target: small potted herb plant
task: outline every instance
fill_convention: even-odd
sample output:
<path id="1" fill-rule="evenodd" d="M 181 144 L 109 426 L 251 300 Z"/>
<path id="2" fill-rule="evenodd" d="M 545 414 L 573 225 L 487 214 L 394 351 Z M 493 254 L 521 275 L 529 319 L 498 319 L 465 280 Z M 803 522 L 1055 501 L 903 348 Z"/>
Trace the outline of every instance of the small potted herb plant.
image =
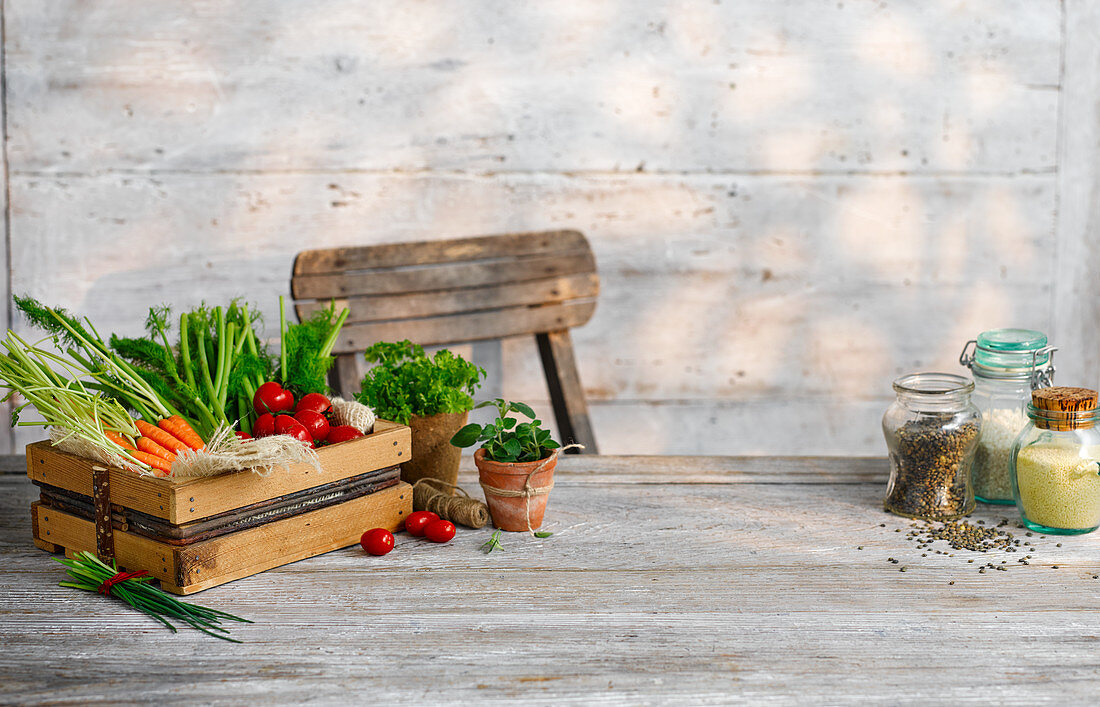
<path id="1" fill-rule="evenodd" d="M 485 371 L 445 348 L 429 357 L 421 346 L 406 340 L 399 342 L 379 342 L 365 350 L 365 359 L 374 365 L 363 378 L 360 391 L 355 397 L 359 402 L 371 407 L 379 418 L 409 425 L 412 430 L 412 459 L 402 465 L 402 479 L 410 484 L 422 478 L 435 478 L 451 484 L 455 484 L 461 452 L 448 442 L 466 422 L 474 403 L 472 396 L 485 376 Z"/>
<path id="2" fill-rule="evenodd" d="M 543 429 L 532 408 L 525 403 L 496 400 L 479 403 L 476 408 L 496 405 L 499 415 L 494 422 L 483 426 L 475 423 L 466 425 L 455 434 L 450 443 L 458 449 L 483 443 L 474 456 L 494 526 L 507 531 L 533 531 L 541 526 L 550 491 L 560 445 L 552 439 L 549 431 Z M 519 422 L 512 412 L 528 417 L 531 422 Z"/>

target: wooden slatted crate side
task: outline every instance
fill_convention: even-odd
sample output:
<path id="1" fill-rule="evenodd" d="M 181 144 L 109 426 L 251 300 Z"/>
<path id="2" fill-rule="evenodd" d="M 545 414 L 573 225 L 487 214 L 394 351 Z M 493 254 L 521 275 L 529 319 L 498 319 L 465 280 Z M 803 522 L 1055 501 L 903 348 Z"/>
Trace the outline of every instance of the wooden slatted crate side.
<path id="1" fill-rule="evenodd" d="M 577 230 L 556 230 L 552 231 L 483 236 L 415 242 L 360 246 L 303 251 L 294 259 L 293 276 L 338 273 L 343 271 L 425 265 L 462 261 L 576 251 L 588 248 L 587 239 Z"/>
<path id="2" fill-rule="evenodd" d="M 593 299 L 599 296 L 599 277 L 594 273 L 582 273 L 516 283 L 493 284 L 426 293 L 421 292 L 389 295 L 365 295 L 334 299 L 336 310 L 349 309 L 347 324 L 421 318 L 520 306 L 543 305 L 582 299 Z M 300 320 L 306 320 L 316 312 L 329 307 L 330 299 L 297 303 L 296 312 Z"/>
<path id="3" fill-rule="evenodd" d="M 93 494 L 92 469 L 98 462 L 62 451 L 45 440 L 28 445 L 26 449 L 28 476 L 31 480 L 65 489 L 91 498 Z M 163 478 L 139 475 L 127 470 L 113 468 L 108 470 L 112 502 L 140 512 L 163 518 L 169 518 L 175 499 L 172 481 Z"/>
<path id="4" fill-rule="evenodd" d="M 396 530 L 412 510 L 412 486 L 403 483 L 366 496 L 183 547 L 176 547 L 130 532 L 118 530 L 114 532 L 115 553 L 119 566 L 127 570 L 145 570 L 161 581 L 162 589 L 179 594 L 190 594 L 293 562 L 356 544 L 366 529 L 380 527 Z M 33 504 L 32 512 L 36 514 L 37 538 L 65 549 L 67 554 L 83 551 L 95 552 L 95 526 L 93 522 L 59 510 Z"/>
<path id="5" fill-rule="evenodd" d="M 401 527 L 405 519 L 412 511 L 412 487 L 405 482 L 363 497 L 184 547 L 178 551 L 179 574 L 182 581 L 168 590 L 187 594 L 248 576 L 299 560 L 357 544 L 366 530 L 379 527 L 394 531 Z"/>
<path id="6" fill-rule="evenodd" d="M 144 570 L 163 583 L 177 585 L 180 578 L 176 554 L 171 546 L 133 533 L 117 531 L 113 533 L 115 558 L 120 567 L 130 570 Z M 64 549 L 67 555 L 84 551 L 96 553 L 95 522 L 36 503 L 32 507 L 32 512 L 36 514 L 36 538 Z"/>
<path id="7" fill-rule="evenodd" d="M 574 274 L 595 272 L 595 259 L 590 249 L 572 252 L 527 256 L 519 258 L 434 265 L 412 268 L 364 271 L 360 270 L 349 270 L 339 273 L 293 276 L 292 281 L 292 294 L 295 299 L 323 299 L 376 294 L 440 291 L 463 287 L 520 282 Z"/>
<path id="8" fill-rule="evenodd" d="M 397 465 L 408 460 L 411 454 L 411 432 L 408 427 L 379 419 L 373 433 L 362 438 L 317 450 L 322 472 L 304 463 L 276 469 L 264 476 L 249 471 L 179 481 L 135 474 L 121 469 L 110 469 L 111 499 L 113 503 L 178 524 L 194 521 L 288 494 L 351 477 L 364 472 Z M 46 441 L 27 446 L 28 476 L 33 480 L 92 497 L 92 467 L 96 462 L 58 450 Z"/>

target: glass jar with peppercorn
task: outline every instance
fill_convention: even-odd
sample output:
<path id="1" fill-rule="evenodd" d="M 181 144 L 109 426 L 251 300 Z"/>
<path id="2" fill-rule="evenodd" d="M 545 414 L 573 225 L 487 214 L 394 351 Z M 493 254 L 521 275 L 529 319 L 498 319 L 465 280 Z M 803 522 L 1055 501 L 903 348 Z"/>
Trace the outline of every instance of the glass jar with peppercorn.
<path id="1" fill-rule="evenodd" d="M 1091 532 L 1100 526 L 1100 414 L 1097 408 L 1097 391 L 1083 388 L 1052 387 L 1034 391 L 1027 410 L 1029 421 L 1015 441 L 1010 458 L 1011 479 L 1015 500 L 1024 524 L 1033 530 L 1054 534 L 1081 534 Z"/>
<path id="2" fill-rule="evenodd" d="M 960 356 L 960 363 L 971 370 L 975 386 L 971 399 L 982 413 L 982 429 L 972 469 L 974 490 L 977 501 L 994 504 L 1013 504 L 1013 497 L 1009 469 L 1009 459 L 1013 443 L 1028 421 L 1026 410 L 1033 390 L 1052 385 L 1054 373 L 1053 357 L 1056 348 L 1047 345 L 1047 336 L 1039 331 L 1023 329 L 996 329 L 983 332 L 975 339 L 967 342 Z"/>
<path id="3" fill-rule="evenodd" d="M 975 384 L 964 377 L 952 374 L 927 372 L 907 375 L 893 381 L 896 399 L 883 416 L 882 424 L 891 462 L 891 470 L 884 507 L 887 511 L 907 517 L 934 520 L 956 519 L 970 513 L 976 507 L 971 480 L 971 469 L 981 428 L 981 413 L 969 398 Z"/>

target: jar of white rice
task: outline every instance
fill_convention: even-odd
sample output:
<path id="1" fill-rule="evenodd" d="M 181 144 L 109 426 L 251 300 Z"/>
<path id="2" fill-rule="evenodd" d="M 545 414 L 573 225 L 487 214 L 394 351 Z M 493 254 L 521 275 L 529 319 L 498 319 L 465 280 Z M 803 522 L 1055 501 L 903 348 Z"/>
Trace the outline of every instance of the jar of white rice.
<path id="1" fill-rule="evenodd" d="M 1009 459 L 1014 441 L 1028 422 L 1026 411 L 1033 389 L 1051 385 L 1054 373 L 1053 358 L 1054 347 L 1048 346 L 1047 336 L 1039 331 L 1023 329 L 996 329 L 982 332 L 976 339 L 966 343 L 959 362 L 971 370 L 975 386 L 971 399 L 982 415 L 981 433 L 972 468 L 972 479 L 975 497 L 978 501 L 995 504 L 1013 504 L 1013 496 L 1009 470 Z"/>

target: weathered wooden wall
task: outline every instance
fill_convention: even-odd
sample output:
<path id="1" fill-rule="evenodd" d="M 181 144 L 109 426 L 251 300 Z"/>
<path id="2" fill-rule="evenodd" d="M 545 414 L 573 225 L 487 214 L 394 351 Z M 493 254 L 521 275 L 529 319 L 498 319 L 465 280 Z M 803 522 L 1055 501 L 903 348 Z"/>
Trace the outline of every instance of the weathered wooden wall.
<path id="1" fill-rule="evenodd" d="M 5 0 L 3 10 L 10 287 L 92 315 L 105 328 L 133 332 L 150 303 L 185 305 L 244 294 L 272 312 L 298 249 L 569 226 L 585 231 L 596 250 L 604 286 L 596 317 L 574 336 L 602 450 L 614 453 L 881 453 L 878 421 L 897 373 L 930 368 L 954 370 L 962 343 L 984 328 L 1013 325 L 1041 328 L 1063 343 L 1061 382 L 1100 384 L 1097 221 L 1098 11 L 1086 0 L 785 1 L 456 3 L 263 0 L 251 3 Z M 487 391 L 538 401 L 546 398 L 532 341 L 464 348 L 493 369 Z"/>

